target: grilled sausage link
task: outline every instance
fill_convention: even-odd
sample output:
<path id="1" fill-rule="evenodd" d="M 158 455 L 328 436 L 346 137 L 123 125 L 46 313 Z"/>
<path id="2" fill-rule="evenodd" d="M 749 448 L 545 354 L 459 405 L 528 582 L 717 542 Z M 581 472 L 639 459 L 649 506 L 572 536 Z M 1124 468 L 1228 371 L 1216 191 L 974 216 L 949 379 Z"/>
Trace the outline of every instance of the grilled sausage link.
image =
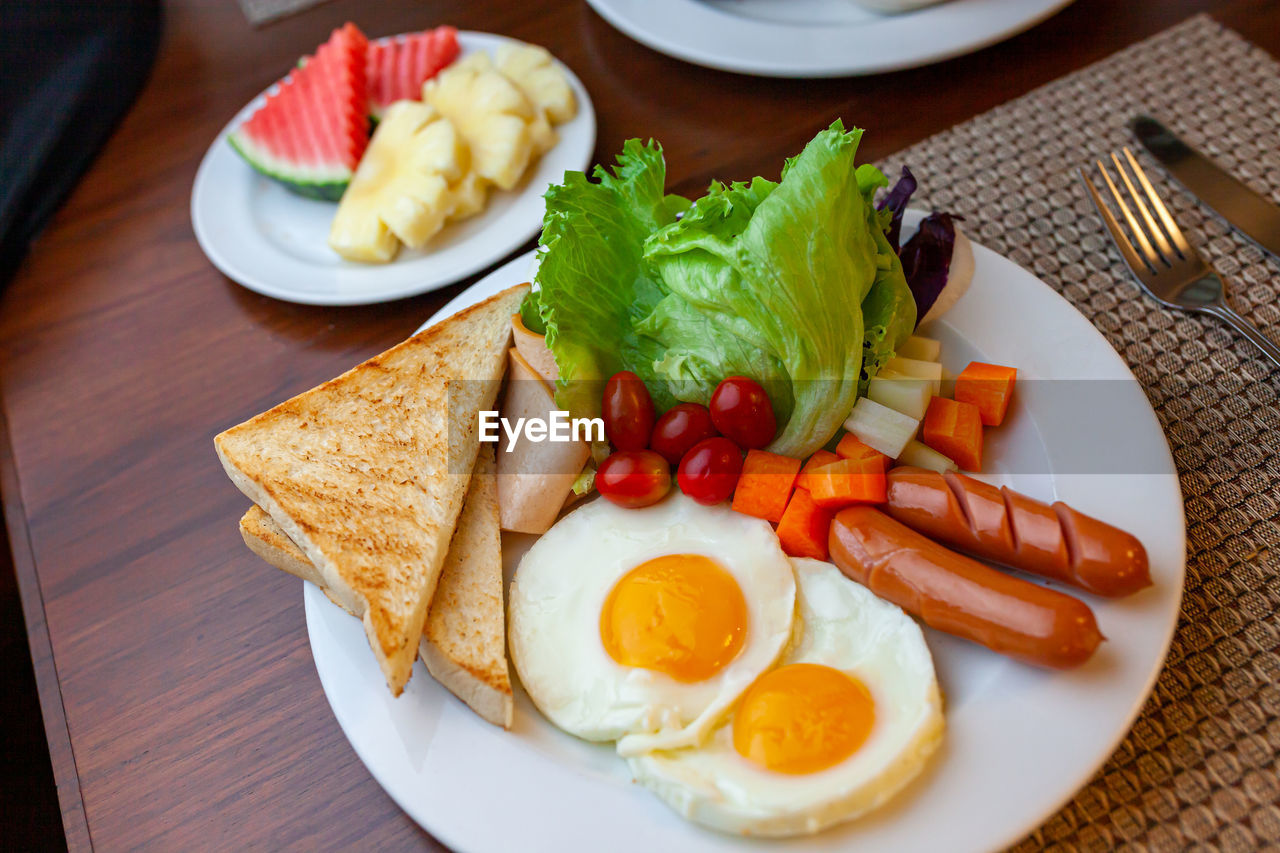
<path id="1" fill-rule="evenodd" d="M 897 467 L 888 473 L 888 513 L 908 527 L 969 554 L 1108 597 L 1127 596 L 1151 584 L 1147 555 L 1141 543 L 1133 535 L 1079 512 L 1059 501 L 1049 505 L 1006 488 L 999 488 L 954 472 L 944 474 L 919 468 Z"/>
<path id="2" fill-rule="evenodd" d="M 834 518 L 829 535 L 830 558 L 846 575 L 922 619 L 928 626 L 977 642 L 993 650 L 1043 667 L 1070 668 L 1086 662 L 1102 639 L 1090 607 L 1071 596 L 1010 576 L 952 551 L 869 506 L 855 506 L 843 510 Z"/>

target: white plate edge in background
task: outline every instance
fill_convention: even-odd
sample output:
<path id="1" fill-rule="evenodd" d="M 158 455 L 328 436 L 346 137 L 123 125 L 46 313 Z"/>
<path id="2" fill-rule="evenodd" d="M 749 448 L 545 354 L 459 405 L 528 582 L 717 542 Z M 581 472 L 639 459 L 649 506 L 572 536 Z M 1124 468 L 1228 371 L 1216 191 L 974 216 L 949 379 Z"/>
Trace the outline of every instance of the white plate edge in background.
<path id="1" fill-rule="evenodd" d="M 884 16 L 869 25 L 838 25 L 788 26 L 737 16 L 698 0 L 587 0 L 594 10 L 617 30 L 658 52 L 699 65 L 732 72 L 762 76 L 805 78 L 856 76 L 888 72 L 930 64 L 979 50 L 1027 30 L 1069 5 L 1072 0 L 952 0 L 910 12 Z"/>

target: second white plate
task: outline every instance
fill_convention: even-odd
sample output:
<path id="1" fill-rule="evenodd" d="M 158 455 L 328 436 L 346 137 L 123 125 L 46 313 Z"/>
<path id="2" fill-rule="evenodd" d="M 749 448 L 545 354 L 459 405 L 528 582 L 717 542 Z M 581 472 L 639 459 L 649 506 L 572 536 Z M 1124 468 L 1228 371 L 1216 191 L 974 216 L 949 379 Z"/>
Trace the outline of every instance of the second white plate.
<path id="1" fill-rule="evenodd" d="M 990 434 L 985 478 L 1045 499 L 1058 499 L 1137 535 L 1148 550 L 1155 586 L 1125 600 L 1087 597 L 1108 640 L 1080 670 L 1054 673 L 1023 665 L 951 636 L 926 630 L 945 697 L 947 738 L 925 773 L 883 810 L 810 839 L 765 842 L 720 835 L 687 823 L 630 780 L 625 764 L 608 745 L 587 744 L 555 729 L 535 710 L 518 686 L 514 729 L 506 732 L 482 720 L 431 678 L 420 663 L 401 698 L 391 698 L 359 621 L 332 605 L 316 587 L 305 584 L 305 616 L 319 677 L 339 724 L 371 774 L 412 818 L 452 848 L 473 853 L 508 851 L 652 851 L 815 850 L 975 853 L 1005 848 L 1021 839 L 1064 804 L 1113 752 L 1139 712 L 1162 666 L 1178 616 L 1185 568 L 1185 522 L 1179 481 L 1162 430 L 1136 380 L 1099 332 L 1068 303 L 1024 269 L 977 245 L 973 287 L 945 317 L 924 331 L 943 340 L 944 362 L 953 375 L 972 359 L 1018 366 L 1020 387 L 1007 422 Z M 455 298 L 428 322 L 435 321 L 528 278 L 533 253 L 516 258 Z M 503 535 L 504 561 L 509 574 L 533 540 L 530 536 Z"/>
<path id="2" fill-rule="evenodd" d="M 872 74 L 929 64 L 981 49 L 1025 30 L 1069 4 L 1072 0 L 953 0 L 895 15 L 876 14 L 849 0 L 587 0 L 604 19 L 630 37 L 662 53 L 700 65 L 749 74 L 784 77 L 832 77 Z"/>
<path id="3" fill-rule="evenodd" d="M 586 170 L 595 146 L 596 120 L 593 105 L 583 83 L 561 63 L 580 105 L 576 117 L 556 129 L 561 139 L 512 191 L 492 191 L 487 209 L 474 218 L 445 228 L 424 251 L 404 250 L 389 264 L 362 264 L 344 260 L 328 247 L 326 236 L 337 204 L 300 197 L 251 169 L 226 142 L 226 136 L 262 104 L 265 94 L 252 101 L 218 134 L 199 167 L 192 192 L 191 213 L 195 234 L 203 251 L 222 273 L 251 290 L 290 302 L 324 305 L 370 304 L 407 297 L 444 287 L 497 262 L 540 231 L 544 212 L 543 196 L 549 186 L 562 181 L 565 170 Z M 479 50 L 490 51 L 511 39 L 491 34 L 464 31 L 457 33 L 463 56 Z"/>

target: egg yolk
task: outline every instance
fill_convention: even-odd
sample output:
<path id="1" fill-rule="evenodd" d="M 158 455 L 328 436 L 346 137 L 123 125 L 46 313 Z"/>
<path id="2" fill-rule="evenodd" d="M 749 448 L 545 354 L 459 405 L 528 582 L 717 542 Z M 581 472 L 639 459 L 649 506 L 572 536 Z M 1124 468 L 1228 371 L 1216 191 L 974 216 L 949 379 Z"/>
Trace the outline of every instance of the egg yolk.
<path id="1" fill-rule="evenodd" d="M 734 577 L 714 560 L 700 555 L 679 554 L 659 557 L 636 566 L 619 579 L 608 596 L 600 617 L 601 638 L 608 653 L 619 664 L 662 672 L 677 681 L 687 683 L 702 681 L 716 674 L 736 656 L 743 646 L 747 624 L 747 606 L 741 590 Z"/>
<path id="2" fill-rule="evenodd" d="M 745 693 L 733 721 L 733 744 L 740 755 L 772 771 L 790 774 L 812 773 L 835 765 L 856 751 L 867 739 L 875 719 L 874 703 L 868 688 L 857 679 L 831 667 L 815 664 L 802 663 L 783 666 L 762 675 Z"/>

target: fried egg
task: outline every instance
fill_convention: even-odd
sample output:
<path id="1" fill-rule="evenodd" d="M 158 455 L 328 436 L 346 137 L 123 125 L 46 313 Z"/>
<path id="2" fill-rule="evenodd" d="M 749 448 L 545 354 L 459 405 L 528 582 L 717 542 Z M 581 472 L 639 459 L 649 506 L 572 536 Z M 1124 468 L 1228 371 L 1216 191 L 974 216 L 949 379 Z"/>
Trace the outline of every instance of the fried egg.
<path id="1" fill-rule="evenodd" d="M 560 520 L 530 548 L 519 563 L 509 591 L 509 644 L 512 662 L 531 700 L 554 725 L 576 736 L 595 741 L 617 740 L 620 755 L 699 744 L 738 697 L 777 661 L 790 638 L 795 617 L 796 577 L 768 522 L 733 512 L 728 506 L 705 507 L 678 493 L 649 508 L 627 510 L 602 499 L 578 508 Z"/>
<path id="2" fill-rule="evenodd" d="M 794 642 L 781 661 L 746 690 L 737 706 L 700 747 L 650 752 L 628 758 L 634 777 L 685 818 L 721 831 L 762 836 L 783 836 L 813 833 L 881 806 L 921 771 L 944 733 L 941 700 L 931 657 L 919 626 L 897 607 L 843 576 L 833 565 L 813 560 L 795 559 L 794 564 L 799 586 L 799 615 Z"/>

